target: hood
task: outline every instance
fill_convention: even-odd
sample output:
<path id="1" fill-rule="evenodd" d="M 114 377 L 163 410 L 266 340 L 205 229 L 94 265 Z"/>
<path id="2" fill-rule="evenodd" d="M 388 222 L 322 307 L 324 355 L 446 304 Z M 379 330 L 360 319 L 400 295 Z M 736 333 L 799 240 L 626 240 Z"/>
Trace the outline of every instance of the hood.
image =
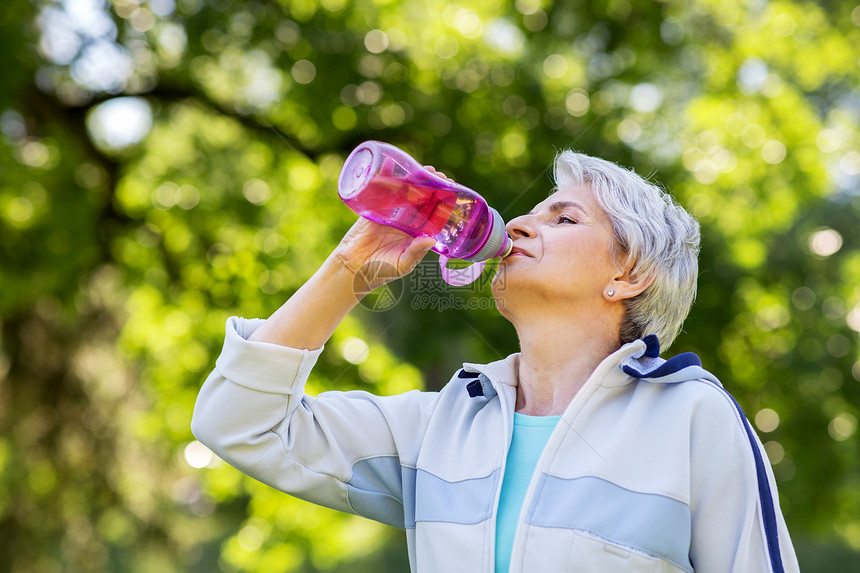
<path id="1" fill-rule="evenodd" d="M 655 335 L 649 335 L 640 341 L 646 346 L 641 354 L 631 356 L 620 363 L 621 370 L 633 379 L 637 379 L 653 383 L 675 383 L 693 380 L 704 379 L 721 385 L 718 379 L 712 374 L 703 368 L 701 361 L 695 353 L 689 352 L 680 354 L 667 360 L 659 357 L 659 341 Z"/>

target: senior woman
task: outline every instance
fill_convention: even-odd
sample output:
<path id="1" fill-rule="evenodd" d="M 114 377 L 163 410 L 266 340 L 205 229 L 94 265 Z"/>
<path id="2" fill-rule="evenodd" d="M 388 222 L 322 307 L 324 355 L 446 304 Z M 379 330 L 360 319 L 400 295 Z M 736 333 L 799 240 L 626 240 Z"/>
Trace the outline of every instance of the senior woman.
<path id="1" fill-rule="evenodd" d="M 498 308 L 516 329 L 521 351 L 491 364 L 465 364 L 442 390 L 381 397 L 357 391 L 305 395 L 303 386 L 327 339 L 357 301 L 352 289 L 356 273 L 370 261 L 383 262 L 400 276 L 410 272 L 435 241 L 426 237 L 412 238 L 394 229 L 359 220 L 315 274 L 266 321 L 230 318 L 223 352 L 201 390 L 192 421 L 193 434 L 222 458 L 260 481 L 314 503 L 362 515 L 406 530 L 411 569 L 416 572 L 766 572 L 799 570 L 779 506 L 775 482 L 760 443 L 736 403 L 692 353 L 665 360 L 658 354 L 674 340 L 695 296 L 699 237 L 698 223 L 659 189 L 630 171 L 603 160 L 565 151 L 555 161 L 556 190 L 527 214 L 514 219 L 506 226 L 515 247 L 501 262 L 492 286 Z M 396 277 L 373 277 L 376 285 Z"/>

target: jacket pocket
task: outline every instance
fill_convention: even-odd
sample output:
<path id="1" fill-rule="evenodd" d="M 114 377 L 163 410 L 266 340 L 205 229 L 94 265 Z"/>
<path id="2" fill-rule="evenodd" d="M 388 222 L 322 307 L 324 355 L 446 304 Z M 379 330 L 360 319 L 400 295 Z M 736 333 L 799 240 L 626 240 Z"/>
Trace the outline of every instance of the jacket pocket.
<path id="1" fill-rule="evenodd" d="M 597 573 L 612 572 L 637 573 L 651 573 L 676 572 L 680 570 L 662 560 L 635 549 L 616 544 L 589 533 L 581 531 L 574 531 L 568 560 L 570 565 L 568 570 L 574 573 Z M 661 563 L 668 567 L 660 567 Z"/>
<path id="2" fill-rule="evenodd" d="M 524 550 L 512 562 L 511 571 L 522 573 L 544 572 L 589 573 L 684 573 L 684 571 L 671 563 L 637 549 L 612 542 L 586 531 L 557 528 L 549 528 L 530 526 L 527 531 Z"/>
<path id="3" fill-rule="evenodd" d="M 689 558 L 691 531 L 691 514 L 687 505 L 675 499 L 659 494 L 629 490 L 604 479 L 592 476 L 565 478 L 544 474 L 538 483 L 536 494 L 527 517 L 528 524 L 545 530 L 564 529 L 577 533 L 577 537 L 569 540 L 565 548 L 575 544 L 587 562 L 591 555 L 613 554 L 619 562 L 633 563 L 641 561 L 644 568 L 623 568 L 618 571 L 693 571 Z M 657 561 L 661 564 L 657 569 L 648 569 L 648 564 Z M 593 569 L 572 569 L 573 571 L 590 571 Z M 609 546 L 609 553 L 604 550 L 604 546 Z M 599 546 L 592 550 L 591 545 Z"/>

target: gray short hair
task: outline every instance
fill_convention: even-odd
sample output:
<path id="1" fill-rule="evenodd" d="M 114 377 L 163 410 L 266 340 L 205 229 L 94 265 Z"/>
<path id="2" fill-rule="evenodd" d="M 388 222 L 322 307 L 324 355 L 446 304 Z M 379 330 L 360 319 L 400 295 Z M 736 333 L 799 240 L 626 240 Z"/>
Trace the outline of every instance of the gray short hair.
<path id="1" fill-rule="evenodd" d="M 700 234 L 698 222 L 671 198 L 666 191 L 644 179 L 632 171 L 605 160 L 566 150 L 556 156 L 554 164 L 554 179 L 557 187 L 579 184 L 588 186 L 608 216 L 614 232 L 616 253 L 619 263 L 635 277 L 654 277 L 653 283 L 637 297 L 625 300 L 626 314 L 622 322 L 620 333 L 622 344 L 652 334 L 657 335 L 662 348 L 668 348 L 677 336 L 696 296 Z"/>

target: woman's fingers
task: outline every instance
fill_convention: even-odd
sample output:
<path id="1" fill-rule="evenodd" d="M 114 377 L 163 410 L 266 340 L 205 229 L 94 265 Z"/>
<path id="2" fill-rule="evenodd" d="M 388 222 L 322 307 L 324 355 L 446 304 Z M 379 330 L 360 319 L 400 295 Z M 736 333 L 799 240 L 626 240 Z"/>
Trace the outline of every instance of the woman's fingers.
<path id="1" fill-rule="evenodd" d="M 434 166 L 425 165 L 424 168 L 428 171 L 450 182 L 454 182 L 455 181 L 443 173 L 436 170 Z"/>
<path id="2" fill-rule="evenodd" d="M 419 236 L 412 240 L 412 241 L 405 251 L 403 258 L 403 268 L 398 269 L 403 275 L 408 274 L 414 268 L 433 246 L 436 242 L 435 237 Z"/>
<path id="3" fill-rule="evenodd" d="M 399 230 L 360 218 L 347 233 L 336 249 L 336 255 L 351 272 L 356 273 L 369 264 L 387 266 L 394 276 L 386 277 L 390 280 L 406 274 L 411 271 L 435 243 L 435 238 L 423 236 L 414 238 Z"/>

